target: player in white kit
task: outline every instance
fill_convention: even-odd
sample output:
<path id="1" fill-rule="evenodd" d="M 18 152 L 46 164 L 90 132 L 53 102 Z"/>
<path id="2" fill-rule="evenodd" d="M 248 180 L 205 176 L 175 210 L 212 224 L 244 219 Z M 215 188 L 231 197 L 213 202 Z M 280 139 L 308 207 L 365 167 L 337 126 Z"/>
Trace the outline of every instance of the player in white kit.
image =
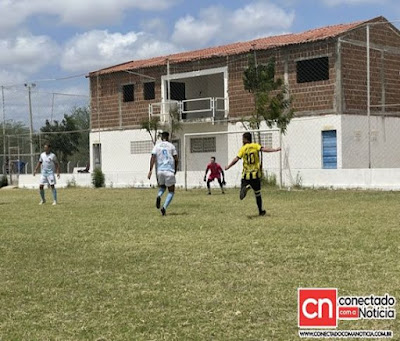
<path id="1" fill-rule="evenodd" d="M 173 198 L 174 194 L 176 181 L 175 176 L 177 170 L 178 160 L 177 152 L 174 145 L 168 141 L 170 133 L 166 132 L 161 133 L 162 141 L 156 144 L 153 149 L 150 161 L 150 170 L 148 174 L 148 179 L 152 178 L 151 177 L 154 164 L 156 164 L 157 178 L 160 189 L 159 190 L 156 201 L 156 206 L 159 210 L 161 202 L 161 198 L 167 187 L 169 192 L 161 210 L 162 215 L 166 215 L 166 210 Z"/>
<path id="2" fill-rule="evenodd" d="M 55 188 L 56 181 L 54 172 L 56 172 L 58 178 L 60 178 L 60 169 L 59 165 L 58 160 L 55 154 L 51 152 L 50 147 L 51 149 L 50 143 L 46 143 L 44 146 L 44 151 L 41 155 L 33 173 L 34 177 L 41 165 L 40 187 L 39 185 L 41 200 L 39 204 L 42 205 L 47 201 L 45 200 L 44 185 L 46 184 L 50 185 L 52 189 L 53 199 L 53 205 L 57 205 L 57 192 Z"/>

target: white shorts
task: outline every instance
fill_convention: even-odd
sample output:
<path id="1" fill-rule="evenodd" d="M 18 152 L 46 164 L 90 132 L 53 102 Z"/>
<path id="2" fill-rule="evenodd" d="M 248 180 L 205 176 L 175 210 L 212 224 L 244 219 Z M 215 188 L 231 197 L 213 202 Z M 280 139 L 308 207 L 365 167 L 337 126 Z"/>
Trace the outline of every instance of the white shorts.
<path id="1" fill-rule="evenodd" d="M 157 177 L 159 186 L 165 186 L 169 187 L 176 184 L 176 180 L 175 175 L 174 173 L 165 171 L 161 171 L 157 173 Z"/>
<path id="2" fill-rule="evenodd" d="M 56 184 L 56 180 L 54 174 L 49 174 L 45 175 L 43 173 L 40 178 L 40 185 L 46 185 L 44 184 L 54 185 Z"/>

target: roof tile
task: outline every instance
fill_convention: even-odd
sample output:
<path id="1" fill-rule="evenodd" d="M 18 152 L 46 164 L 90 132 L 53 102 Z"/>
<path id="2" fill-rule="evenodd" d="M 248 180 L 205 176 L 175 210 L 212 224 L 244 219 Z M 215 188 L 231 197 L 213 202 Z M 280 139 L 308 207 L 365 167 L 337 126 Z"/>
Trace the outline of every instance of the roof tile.
<path id="1" fill-rule="evenodd" d="M 161 56 L 142 60 L 136 60 L 113 66 L 89 73 L 89 77 L 95 74 L 103 74 L 135 69 L 166 65 L 168 59 L 170 63 L 177 63 L 210 58 L 216 56 L 223 56 L 234 55 L 248 52 L 254 49 L 259 50 L 265 50 L 289 45 L 320 41 L 336 37 L 366 22 L 366 21 L 353 22 L 353 23 L 330 26 L 309 30 L 301 33 L 289 34 L 261 38 L 245 42 L 239 42 L 226 45 L 213 47 L 197 50 L 178 53 L 165 56 Z M 379 17 L 372 20 L 383 18 Z"/>

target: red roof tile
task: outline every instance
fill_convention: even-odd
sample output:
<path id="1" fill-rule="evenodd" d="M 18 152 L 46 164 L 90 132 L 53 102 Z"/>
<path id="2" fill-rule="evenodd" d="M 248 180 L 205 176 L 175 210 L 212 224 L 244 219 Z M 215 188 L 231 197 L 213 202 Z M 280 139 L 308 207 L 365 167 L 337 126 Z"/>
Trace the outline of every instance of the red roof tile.
<path id="1" fill-rule="evenodd" d="M 263 50 L 295 44 L 301 44 L 310 42 L 314 42 L 336 37 L 367 22 L 367 21 L 359 21 L 348 24 L 342 24 L 314 29 L 300 33 L 272 36 L 245 42 L 239 42 L 226 45 L 184 52 L 141 60 L 132 61 L 102 69 L 88 74 L 91 76 L 98 73 L 103 74 L 135 69 L 166 65 L 168 58 L 171 63 L 177 63 L 210 58 L 216 56 L 221 56 L 234 55 L 248 52 L 254 49 Z M 382 16 L 368 21 L 386 20 Z"/>

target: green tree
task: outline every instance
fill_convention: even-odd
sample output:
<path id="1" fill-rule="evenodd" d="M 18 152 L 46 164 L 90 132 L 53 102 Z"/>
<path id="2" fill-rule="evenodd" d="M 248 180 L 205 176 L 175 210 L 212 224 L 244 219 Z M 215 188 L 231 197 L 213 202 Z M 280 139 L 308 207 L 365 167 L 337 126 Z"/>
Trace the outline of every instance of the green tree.
<path id="1" fill-rule="evenodd" d="M 151 138 L 153 145 L 155 145 L 157 141 L 158 135 L 162 128 L 161 127 L 160 121 L 159 117 L 155 116 L 148 119 L 142 120 L 141 123 L 141 128 L 147 131 L 149 134 Z"/>
<path id="2" fill-rule="evenodd" d="M 61 122 L 55 120 L 51 124 L 47 119 L 44 126 L 40 128 L 42 140 L 50 142 L 52 150 L 57 156 L 61 162 L 66 163 L 68 162 L 68 157 L 72 155 L 79 150 L 79 146 L 80 134 L 77 130 L 76 122 L 72 116 L 65 114 Z"/>
<path id="3" fill-rule="evenodd" d="M 53 150 L 63 164 L 65 169 L 67 163 L 70 161 L 74 164 L 78 162 L 82 162 L 81 166 L 84 166 L 89 160 L 89 139 L 90 117 L 90 110 L 86 107 L 76 107 L 71 110 L 70 114 L 64 114 L 64 118 L 60 122 L 56 120 L 52 122 L 46 121 L 44 126 L 40 128 L 42 144 L 45 141 L 50 142 Z"/>
<path id="4" fill-rule="evenodd" d="M 243 122 L 247 122 L 251 129 L 259 129 L 262 121 L 265 121 L 268 127 L 272 127 L 276 125 L 285 134 L 287 127 L 295 112 L 291 109 L 291 99 L 288 93 L 288 89 L 284 85 L 282 79 L 275 77 L 275 58 L 270 58 L 266 64 L 257 64 L 254 55 L 249 55 L 248 66 L 244 71 L 243 79 L 244 87 L 246 90 L 253 94 L 255 109 L 253 113 L 248 117 L 243 119 Z"/>
<path id="5" fill-rule="evenodd" d="M 167 128 L 170 134 L 170 138 L 171 140 L 175 138 L 175 136 L 176 132 L 182 129 L 182 124 L 180 118 L 180 114 L 178 109 L 177 107 L 173 109 L 170 109 L 169 114 L 170 117 L 168 126 Z"/>
<path id="6" fill-rule="evenodd" d="M 19 150 L 19 154 L 29 154 L 30 152 L 29 142 L 30 142 L 29 132 L 29 128 L 23 122 L 11 120 L 9 120 L 4 123 L 0 123 L 0 152 L 1 156 L 0 161 L 0 172 L 5 172 L 6 168 L 5 162 L 8 157 L 9 147 L 17 147 Z M 20 157 L 21 160 L 25 162 L 29 162 L 29 158 L 25 156 L 26 157 Z M 5 127 L 5 137 L 3 134 L 3 127 Z M 14 158 L 17 157 L 13 155 L 10 157 Z M 5 150 L 6 157 L 3 155 Z"/>
<path id="7" fill-rule="evenodd" d="M 28 140 L 27 146 L 27 150 L 29 150 L 29 128 L 23 122 L 17 121 L 9 120 L 4 123 L 0 123 L 0 153 L 3 154 L 4 146 L 4 141 L 5 139 L 6 152 L 7 154 L 8 145 L 10 141 L 10 146 L 12 146 L 20 144 L 22 149 L 21 139 Z M 6 137 L 4 140 L 3 131 L 3 126 L 5 126 L 5 133 Z M 20 141 L 17 140 L 20 139 Z"/>
<path id="8" fill-rule="evenodd" d="M 74 165 L 79 162 L 80 166 L 85 166 L 89 161 L 90 154 L 89 147 L 89 141 L 90 119 L 90 111 L 88 107 L 76 107 L 71 110 L 71 115 L 75 123 L 76 128 L 80 131 L 79 134 L 78 149 L 69 159 Z"/>
<path id="9" fill-rule="evenodd" d="M 164 130 L 168 131 L 170 135 L 170 141 L 175 137 L 174 134 L 182 128 L 180 118 L 180 114 L 177 107 L 173 109 L 170 109 L 169 114 L 169 122 L 165 124 L 162 124 L 159 117 L 155 116 L 151 117 L 150 119 L 146 119 L 141 122 L 141 128 L 147 131 L 151 138 L 153 145 L 155 145 L 157 141 L 159 133 Z"/>

